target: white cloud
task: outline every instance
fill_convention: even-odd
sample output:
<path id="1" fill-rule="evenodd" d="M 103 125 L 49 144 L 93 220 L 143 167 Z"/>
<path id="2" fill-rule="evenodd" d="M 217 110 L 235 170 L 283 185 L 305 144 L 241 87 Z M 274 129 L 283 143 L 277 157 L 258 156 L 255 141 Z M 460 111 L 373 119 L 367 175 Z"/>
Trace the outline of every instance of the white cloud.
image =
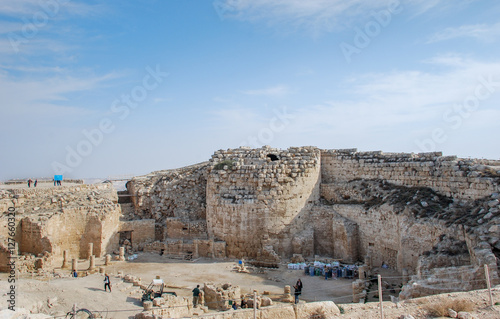
<path id="1" fill-rule="evenodd" d="M 90 5 L 83 2 L 60 0 L 45 1 L 33 0 L 18 0 L 14 1 L 3 1 L 0 5 L 0 16 L 9 17 L 0 22 L 0 60 L 5 60 L 6 57 L 16 57 L 20 55 L 26 55 L 68 52 L 75 47 L 64 43 L 60 39 L 62 33 L 66 37 L 71 36 L 78 43 L 77 37 L 82 35 L 74 29 L 72 21 L 76 17 L 85 17 L 94 16 L 107 10 L 103 5 Z"/>
<path id="2" fill-rule="evenodd" d="M 39 8 L 39 1 L 35 0 L 18 0 L 14 1 L 2 1 L 0 4 L 0 14 L 7 15 L 21 14 L 25 14 L 34 13 L 37 7 Z"/>
<path id="3" fill-rule="evenodd" d="M 256 22 L 263 21 L 271 25 L 278 25 L 283 23 L 294 28 L 305 29 L 314 33 L 329 32 L 353 23 L 357 23 L 359 19 L 364 19 L 374 11 L 385 9 L 392 5 L 397 7 L 410 8 L 416 14 L 421 14 L 446 2 L 443 0 L 415 0 L 411 1 L 403 0 L 380 0 L 376 1 L 354 0 L 215 0 L 214 6 L 219 15 L 223 19 L 233 19 Z"/>
<path id="4" fill-rule="evenodd" d="M 287 95 L 291 93 L 290 89 L 286 86 L 282 85 L 278 85 L 276 86 L 263 89 L 249 90 L 244 91 L 241 93 L 248 95 L 260 96 L 275 97 L 281 97 Z"/>
<path id="5" fill-rule="evenodd" d="M 304 104 L 289 110 L 293 117 L 283 130 L 274 133 L 268 144 L 275 146 L 282 145 L 314 145 L 332 148 L 355 147 L 364 150 L 373 150 L 417 152 L 423 151 L 415 141 L 429 139 L 434 129 L 443 129 L 448 139 L 446 143 L 436 144 L 436 150 L 442 150 L 449 154 L 462 154 L 464 147 L 460 147 L 460 136 L 468 135 L 471 141 L 489 140 L 497 129 L 500 116 L 500 62 L 487 63 L 452 55 L 440 56 L 423 61 L 427 64 L 432 63 L 435 71 L 430 72 L 411 70 L 364 74 L 346 79 L 343 84 L 346 94 L 353 97 L 349 99 L 330 100 L 311 105 Z M 239 141 L 247 137 L 239 132 L 244 132 L 249 136 L 258 136 L 274 113 L 267 114 L 263 111 L 255 114 L 249 106 L 235 109 L 220 110 L 220 125 L 240 135 Z M 492 82 L 493 92 L 485 99 L 481 99 L 477 109 L 463 117 L 459 127 L 452 127 L 454 123 L 445 120 L 444 115 L 451 111 L 458 115 L 456 109 L 457 105 L 463 105 L 467 98 L 476 94 L 476 88 L 483 80 Z M 480 94 L 485 94 L 487 89 L 483 87 Z"/>
<path id="6" fill-rule="evenodd" d="M 74 53 L 80 45 L 62 40 L 71 33 L 74 43 L 78 43 L 78 37 L 83 35 L 74 31 L 73 19 L 78 16 L 90 16 L 103 11 L 103 7 L 99 5 L 90 5 L 80 1 L 54 0 L 50 1 L 28 0 L 17 0 L 15 1 L 1 1 L 0 6 L 0 15 L 3 19 L 0 23 L 0 59 L 2 63 L 0 67 L 0 96 L 3 102 L 0 106 L 0 112 L 4 115 L 38 115 L 43 114 L 49 116 L 69 114 L 88 114 L 88 110 L 73 105 L 68 99 L 68 95 L 77 92 L 83 92 L 100 87 L 107 81 L 120 76 L 112 72 L 102 75 L 88 74 L 91 72 L 74 69 Z M 65 68 L 69 61 L 71 68 Z"/>
<path id="7" fill-rule="evenodd" d="M 487 42 L 491 42 L 497 40 L 500 36 L 500 22 L 492 25 L 483 24 L 469 25 L 464 25 L 459 27 L 451 28 L 447 28 L 432 35 L 426 43 L 432 43 L 444 41 L 452 39 L 468 37 L 470 38 L 474 38 L 481 41 Z"/>
<path id="8" fill-rule="evenodd" d="M 13 16 L 24 15 L 36 15 L 38 19 L 41 19 L 43 14 L 47 15 L 49 17 L 53 17 L 61 13 L 67 13 L 81 15 L 85 15 L 94 14 L 99 6 L 86 4 L 82 2 L 63 0 L 44 1 L 36 0 L 21 0 L 9 1 L 8 0 L 0 2 L 0 15 L 9 15 Z"/>
<path id="9" fill-rule="evenodd" d="M 37 116 L 42 115 L 53 116 L 73 114 L 88 114 L 89 111 L 83 108 L 73 106 L 71 101 L 69 101 L 67 95 L 72 93 L 89 91 L 103 85 L 107 81 L 116 77 L 116 74 L 111 73 L 101 76 L 76 77 L 63 74 L 53 75 L 40 80 L 36 78 L 26 79 L 27 78 L 17 79 L 9 75 L 7 71 L 0 72 L 0 96 L 2 100 L 0 107 L 0 111 L 3 116 L 16 115 Z"/>
<path id="10" fill-rule="evenodd" d="M 465 59 L 454 64 L 442 57 L 438 57 L 431 62 L 446 68 L 438 74 L 412 70 L 387 73 L 367 74 L 349 80 L 349 89 L 357 100 L 347 101 L 328 101 L 318 105 L 304 107 L 295 113 L 295 120 L 289 133 L 301 137 L 320 130 L 323 135 L 352 141 L 352 145 L 359 145 L 368 139 L 374 143 L 370 149 L 387 149 L 388 144 L 392 150 L 421 151 L 413 141 L 429 139 L 432 131 L 438 128 L 443 130 L 450 140 L 465 132 L 477 140 L 488 140 L 491 133 L 497 130 L 500 113 L 498 106 L 500 102 L 500 63 L 485 63 Z M 477 95 L 477 86 L 481 86 L 480 93 L 488 95 L 484 100 L 480 98 L 476 109 L 469 112 L 463 106 L 468 99 Z M 464 112 L 459 125 L 454 122 L 446 121 L 444 117 L 447 112 L 460 117 L 460 112 Z M 458 148 L 453 149 L 446 143 L 435 143 L 438 150 L 442 149 L 459 154 L 462 150 Z M 389 142 L 402 139 L 399 146 Z M 490 82 L 489 89 L 481 84 L 485 81 Z M 475 129 L 467 130 L 471 126 L 481 127 L 481 130 Z"/>
<path id="11" fill-rule="evenodd" d="M 295 27 L 304 28 L 315 31 L 320 30 L 324 30 L 331 31 L 341 24 L 341 19 L 352 17 L 360 13 L 360 11 L 368 11 L 387 6 L 390 0 L 368 2 L 361 0 L 353 0 L 349 1 L 341 0 L 310 0 L 306 1 L 300 0 L 218 0 L 213 4 L 222 18 L 233 18 L 246 21 L 259 21 L 263 20 L 271 24 L 285 23 L 294 25 Z"/>

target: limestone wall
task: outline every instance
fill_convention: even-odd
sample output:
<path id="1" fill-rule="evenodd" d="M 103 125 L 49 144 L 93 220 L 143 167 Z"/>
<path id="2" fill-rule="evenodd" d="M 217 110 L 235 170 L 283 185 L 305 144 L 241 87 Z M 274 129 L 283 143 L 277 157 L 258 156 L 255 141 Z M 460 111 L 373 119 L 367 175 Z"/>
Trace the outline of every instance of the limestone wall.
<path id="1" fill-rule="evenodd" d="M 10 272 L 10 270 L 11 270 L 9 265 L 10 257 L 11 256 L 9 251 L 8 248 L 8 247 L 3 246 L 3 243 L 0 243 L 0 272 Z"/>
<path id="2" fill-rule="evenodd" d="M 153 242 L 155 237 L 155 219 L 145 219 L 141 220 L 123 221 L 119 223 L 119 229 L 117 237 L 119 237 L 119 232 L 123 232 L 127 231 L 131 232 L 131 239 L 132 247 L 134 250 L 138 249 L 143 250 L 146 245 Z M 116 238 L 113 242 L 115 245 L 112 249 L 118 249 L 118 238 Z"/>
<path id="3" fill-rule="evenodd" d="M 265 147 L 260 149 L 249 149 L 243 148 L 217 152 L 212 156 L 210 172 L 207 185 L 207 225 L 209 236 L 226 242 L 228 256 L 237 257 L 260 258 L 265 246 L 272 246 L 280 256 L 291 256 L 293 250 L 292 245 L 293 235 L 303 230 L 306 216 L 313 205 L 319 198 L 319 150 L 311 147 L 282 150 Z"/>
<path id="4" fill-rule="evenodd" d="M 61 213 L 53 214 L 38 214 L 23 218 L 21 225 L 21 229 L 22 235 L 20 243 L 20 248 L 21 252 L 37 254 L 47 251 L 57 255 L 62 255 L 63 250 L 69 250 L 70 254 L 73 258 L 88 258 L 88 249 L 89 243 L 93 243 L 94 247 L 94 255 L 101 256 L 105 254 L 112 230 L 116 228 L 118 218 L 121 213 L 119 205 L 110 205 L 105 207 L 101 207 L 98 213 L 85 207 L 65 209 Z M 106 230 L 102 231 L 104 225 Z"/>
<path id="5" fill-rule="evenodd" d="M 116 192 L 110 182 L 106 184 L 67 186 L 50 188 L 12 189 L 0 191 L 0 207 L 5 208 L 11 206 L 16 208 L 17 233 L 16 238 L 21 253 L 31 253 L 36 255 L 46 252 L 56 255 L 62 255 L 63 250 L 69 250 L 72 258 L 88 258 L 88 243 L 94 243 L 94 254 L 98 256 L 104 255 L 113 233 L 117 230 L 119 217 L 121 213 L 120 206 L 116 204 L 118 200 Z"/>
<path id="6" fill-rule="evenodd" d="M 172 238 L 195 239 L 208 238 L 207 227 L 205 220 L 187 221 L 175 217 L 173 218 L 166 218 L 166 238 Z"/>
<path id="7" fill-rule="evenodd" d="M 211 239 L 195 239 L 191 240 L 179 239 L 168 239 L 162 242 L 158 241 L 145 245 L 144 251 L 149 252 L 163 253 L 165 256 L 185 258 L 187 254 L 191 254 L 192 258 L 204 257 L 213 258 L 226 258 L 226 242 L 215 241 Z"/>
<path id="8" fill-rule="evenodd" d="M 392 268 L 400 270 L 407 268 L 411 274 L 416 271 L 419 256 L 426 251 L 430 250 L 438 242 L 441 235 L 448 233 L 448 229 L 444 224 L 436 220 L 426 220 L 418 221 L 407 212 L 398 213 L 389 205 L 385 204 L 379 207 L 366 209 L 363 205 L 333 205 L 332 209 L 342 216 L 354 222 L 358 225 L 359 237 L 359 255 L 363 257 L 367 255 L 371 255 L 371 264 L 375 266 L 379 266 L 384 262 Z M 457 234 L 463 241 L 463 234 Z"/>
<path id="9" fill-rule="evenodd" d="M 266 319 L 270 318 L 281 319 L 299 319 L 322 318 L 332 318 L 340 316 L 340 311 L 338 306 L 332 301 L 322 301 L 320 302 L 301 303 L 297 305 L 284 304 L 265 307 L 261 307 L 257 309 L 255 318 L 260 319 Z M 204 314 L 202 318 L 213 319 L 250 319 L 254 318 L 254 309 L 239 309 L 235 311 L 230 310 L 228 311 L 214 313 Z M 146 319 L 147 313 L 142 313 L 135 316 L 138 319 Z"/>
<path id="10" fill-rule="evenodd" d="M 8 199 L 15 202 L 17 206 L 25 205 L 31 208 L 38 207 L 42 208 L 48 204 L 53 204 L 62 200 L 64 206 L 65 202 L 72 205 L 91 202 L 99 204 L 107 203 L 109 201 L 116 204 L 118 199 L 112 184 L 110 183 L 103 183 L 101 184 L 85 184 L 74 186 L 64 186 L 49 188 L 31 188 L 27 189 L 23 188 L 17 188 L 5 190 L 0 190 L 0 199 L 4 200 Z"/>
<path id="11" fill-rule="evenodd" d="M 56 255 L 67 249 L 73 257 L 87 258 L 89 242 L 94 244 L 94 254 L 99 256 L 117 249 L 121 238 L 129 235 L 134 249 L 159 252 L 185 257 L 246 258 L 275 263 L 299 253 L 307 258 L 316 255 L 341 259 L 346 262 L 365 261 L 377 266 L 383 262 L 400 271 L 407 269 L 411 274 L 426 267 L 418 266 L 420 258 L 441 243 L 443 234 L 453 234 L 452 242 L 466 242 L 469 252 L 459 256 L 426 259 L 426 265 L 456 264 L 462 266 L 486 262 L 493 267 L 500 252 L 500 204 L 499 199 L 500 161 L 461 159 L 436 153 L 413 154 L 372 152 L 358 152 L 354 150 L 323 150 L 313 147 L 294 147 L 284 150 L 267 147 L 256 149 L 242 148 L 216 151 L 208 162 L 173 170 L 161 171 L 133 178 L 127 185 L 127 198 L 119 207 L 117 195 L 111 184 L 67 186 L 51 188 L 0 190 L 0 211 L 15 205 L 17 212 L 17 238 L 21 251 L 37 254 L 46 251 Z M 7 238 L 5 227 L 0 227 L 0 238 Z M 0 226 L 5 226 L 5 218 L 0 216 Z"/>
<path id="12" fill-rule="evenodd" d="M 333 183 L 361 179 L 382 179 L 398 185 L 413 187 L 429 187 L 442 194 L 456 198 L 471 199 L 481 198 L 499 191 L 500 161 L 464 159 L 459 159 L 454 156 L 442 156 L 441 152 L 416 154 L 408 153 L 358 152 L 354 148 L 345 150 L 323 150 L 321 154 L 322 179 L 324 183 Z"/>
<path id="13" fill-rule="evenodd" d="M 314 230 L 314 255 L 329 256 L 335 259 L 340 259 L 344 262 L 353 263 L 362 259 L 360 255 L 359 246 L 359 227 L 357 223 L 349 219 L 344 217 L 335 211 L 329 206 L 317 205 L 312 209 L 310 217 L 310 222 L 313 226 Z"/>
<path id="14" fill-rule="evenodd" d="M 138 218 L 145 218 L 154 219 L 159 223 L 164 224 L 166 218 L 173 217 L 185 220 L 204 220 L 206 216 L 205 208 L 206 184 L 206 178 L 208 163 L 202 163 L 182 168 L 156 172 L 143 176 L 136 177 L 127 183 L 127 188 L 132 200 L 135 209 L 135 213 Z"/>

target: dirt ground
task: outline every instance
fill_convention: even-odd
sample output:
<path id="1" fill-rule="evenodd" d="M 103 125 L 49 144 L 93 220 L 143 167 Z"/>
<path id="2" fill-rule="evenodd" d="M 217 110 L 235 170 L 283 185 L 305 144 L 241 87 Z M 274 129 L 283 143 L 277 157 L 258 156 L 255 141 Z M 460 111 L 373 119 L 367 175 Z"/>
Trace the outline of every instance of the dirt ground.
<path id="1" fill-rule="evenodd" d="M 54 269 L 56 273 L 63 278 L 44 277 L 37 279 L 29 275 L 22 275 L 18 281 L 16 306 L 53 315 L 65 315 L 76 302 L 78 308 L 85 308 L 107 314 L 107 318 L 126 318 L 142 310 L 140 299 L 142 295 L 141 290 L 117 277 L 118 271 L 141 278 L 142 283 L 148 283 L 158 275 L 167 283 L 169 291 L 175 291 L 178 296 L 191 297 L 193 288 L 199 283 L 202 287 L 205 282 L 222 283 L 230 283 L 241 287 L 241 293 L 249 293 L 256 289 L 261 293 L 267 290 L 272 295 L 281 295 L 285 285 L 293 285 L 300 277 L 304 286 L 301 299 L 307 301 L 333 300 L 337 302 L 350 302 L 352 298 L 351 280 L 345 279 L 334 280 L 307 276 L 300 270 L 288 270 L 285 264 L 278 269 L 257 268 L 247 265 L 251 273 L 239 273 L 233 270 L 238 261 L 217 261 L 201 258 L 194 261 L 186 261 L 171 259 L 151 253 L 141 253 L 136 260 L 123 262 L 115 261 L 105 270 L 111 275 L 112 293 L 104 292 L 103 274 L 93 274 L 85 277 L 71 278 L 69 270 Z M 0 279 L 0 287 L 2 291 L 7 291 L 6 274 L 1 274 Z M 82 260 L 79 264 L 79 271 L 85 271 L 90 263 Z M 49 308 L 47 304 L 47 300 L 54 297 L 58 300 Z M 96 259 L 96 266 L 104 265 L 104 259 Z"/>
<path id="2" fill-rule="evenodd" d="M 141 301 L 142 291 L 137 287 L 125 282 L 116 276 L 118 271 L 141 278 L 142 283 L 148 283 L 158 275 L 167 283 L 169 291 L 174 291 L 181 297 L 191 297 L 191 290 L 198 284 L 202 285 L 206 282 L 227 283 L 240 286 L 242 293 L 247 293 L 256 289 L 261 293 L 268 290 L 272 295 L 281 295 L 285 285 L 293 285 L 299 277 L 303 281 L 304 287 L 301 299 L 305 301 L 313 301 L 332 300 L 341 305 L 345 311 L 344 318 L 355 319 L 378 318 L 380 314 L 377 301 L 364 304 L 349 304 L 352 299 L 351 280 L 345 279 L 334 280 L 307 276 L 300 270 L 288 270 L 285 264 L 278 269 L 264 269 L 249 267 L 252 274 L 234 272 L 237 261 L 217 261 L 206 259 L 200 259 L 193 261 L 186 261 L 171 259 L 151 253 L 141 253 L 136 260 L 123 262 L 115 261 L 105 270 L 111 275 L 112 293 L 104 292 L 103 275 L 98 273 L 71 279 L 69 270 L 54 269 L 58 279 L 51 276 L 33 278 L 29 275 L 22 275 L 16 284 L 16 307 L 31 310 L 34 314 L 39 312 L 62 317 L 76 304 L 78 308 L 85 308 L 99 313 L 105 318 L 129 318 L 142 310 Z M 394 303 L 384 302 L 386 318 L 398 318 L 403 314 L 411 314 L 416 318 L 427 318 L 424 304 L 430 302 L 424 298 L 401 303 L 398 308 Z M 500 307 L 487 308 L 487 294 L 483 291 L 462 293 L 476 305 L 475 318 L 500 318 Z M 8 291 L 7 274 L 0 274 L 0 291 L 4 292 Z M 85 271 L 89 264 L 82 260 L 79 264 L 79 271 Z M 500 301 L 500 288 L 494 291 L 494 301 Z M 104 265 L 104 259 L 97 259 L 96 266 Z M 451 294 L 427 298 L 450 298 Z M 6 307 L 4 300 L 0 306 Z M 2 293 L 5 300 L 7 293 Z"/>

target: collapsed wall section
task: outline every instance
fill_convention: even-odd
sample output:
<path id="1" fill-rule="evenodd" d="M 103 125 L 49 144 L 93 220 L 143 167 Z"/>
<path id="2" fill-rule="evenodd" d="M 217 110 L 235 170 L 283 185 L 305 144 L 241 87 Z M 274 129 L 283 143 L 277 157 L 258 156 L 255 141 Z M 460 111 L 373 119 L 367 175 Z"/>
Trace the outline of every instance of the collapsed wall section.
<path id="1" fill-rule="evenodd" d="M 285 150 L 264 147 L 259 149 L 250 149 L 244 148 L 217 151 L 212 157 L 207 187 L 207 228 L 210 237 L 225 241 L 227 245 L 227 256 L 232 257 L 244 257 L 262 260 L 270 259 L 275 260 L 280 257 L 289 257 L 294 253 L 302 253 L 293 242 L 294 236 L 306 229 L 306 220 L 310 209 L 319 198 L 320 151 L 315 147 L 292 148 Z"/>
<path id="2" fill-rule="evenodd" d="M 136 177 L 127 183 L 128 193 L 131 197 L 135 212 L 127 218 L 131 220 L 138 219 L 152 219 L 156 220 L 155 239 L 161 241 L 171 238 L 183 238 L 187 239 L 200 238 L 206 238 L 206 191 L 208 162 L 177 169 L 156 172 L 143 176 Z"/>
<path id="3" fill-rule="evenodd" d="M 148 175 L 136 177 L 127 183 L 127 189 L 135 209 L 135 217 L 154 219 L 158 222 L 163 222 L 168 218 L 174 217 L 184 220 L 203 220 L 206 216 L 205 212 L 206 178 L 208 163 L 198 164 L 178 169 L 154 172 Z"/>

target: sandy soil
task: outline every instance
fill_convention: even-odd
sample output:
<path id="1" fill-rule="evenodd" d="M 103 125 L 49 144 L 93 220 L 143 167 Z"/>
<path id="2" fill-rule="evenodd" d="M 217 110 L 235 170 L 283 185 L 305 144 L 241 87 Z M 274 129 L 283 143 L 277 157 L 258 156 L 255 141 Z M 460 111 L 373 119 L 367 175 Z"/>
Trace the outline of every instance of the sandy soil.
<path id="1" fill-rule="evenodd" d="M 202 285 L 206 282 L 223 283 L 229 283 L 240 286 L 242 293 L 248 293 L 256 289 L 260 292 L 268 291 L 273 295 L 281 295 L 285 285 L 293 285 L 299 277 L 303 280 L 304 287 L 301 299 L 309 301 L 331 300 L 336 297 L 344 296 L 336 301 L 348 302 L 352 300 L 351 280 L 346 279 L 332 280 L 325 281 L 324 278 L 305 276 L 302 270 L 288 270 L 284 264 L 278 269 L 256 269 L 250 266 L 251 274 L 239 273 L 233 270 L 238 262 L 218 261 L 206 259 L 199 259 L 195 261 L 184 261 L 172 259 L 150 253 L 141 253 L 135 261 L 116 262 L 107 268 L 107 272 L 112 274 L 111 279 L 113 289 L 112 293 L 104 292 L 103 274 L 93 274 L 86 277 L 71 278 L 69 270 L 55 269 L 62 278 L 50 278 L 34 279 L 29 275 L 22 275 L 18 282 L 17 293 L 17 306 L 54 315 L 62 315 L 69 311 L 74 303 L 80 308 L 107 313 L 107 318 L 126 318 L 142 310 L 140 299 L 143 292 L 137 287 L 133 287 L 131 283 L 126 283 L 116 276 L 118 271 L 140 277 L 143 283 L 148 283 L 158 275 L 169 285 L 169 291 L 174 291 L 180 296 L 191 297 L 191 290 L 198 284 Z M 0 287 L 1 291 L 7 291 L 6 274 L 1 274 Z M 80 261 L 79 266 L 79 271 L 83 271 L 90 265 L 85 261 Z M 47 307 L 47 299 L 57 297 L 57 302 L 51 307 Z M 98 259 L 95 264 L 99 266 L 104 264 L 104 259 Z M 113 313 L 112 310 L 121 310 Z"/>
<path id="2" fill-rule="evenodd" d="M 332 300 L 341 305 L 345 311 L 341 318 L 357 319 L 380 318 L 380 311 L 377 301 L 364 304 L 348 304 L 352 299 L 351 280 L 344 279 L 324 281 L 324 278 L 306 276 L 301 270 L 288 270 L 285 265 L 277 269 L 251 269 L 257 273 L 244 274 L 232 271 L 237 262 L 219 261 L 200 259 L 192 262 L 176 260 L 149 253 L 142 253 L 135 261 L 115 262 L 106 271 L 111 274 L 112 292 L 104 292 L 103 274 L 93 274 L 85 277 L 73 278 L 69 277 L 69 270 L 56 269 L 55 272 L 62 278 L 44 277 L 32 279 L 30 275 L 23 275 L 16 284 L 17 299 L 16 307 L 63 317 L 76 304 L 78 308 L 86 308 L 94 312 L 99 312 L 106 318 L 128 318 L 142 310 L 140 299 L 143 291 L 115 276 L 118 271 L 140 277 L 143 283 L 148 283 L 158 275 L 167 283 L 170 291 L 175 291 L 179 296 L 190 297 L 193 287 L 204 282 L 227 283 L 240 286 L 243 294 L 256 289 L 260 292 L 267 291 L 274 295 L 282 294 L 284 285 L 293 285 L 299 277 L 305 285 L 301 300 L 310 301 Z M 385 318 L 398 318 L 403 314 L 411 314 L 416 318 L 427 318 L 425 308 L 440 298 L 449 299 L 457 296 L 472 301 L 476 318 L 500 318 L 500 306 L 488 307 L 488 296 L 486 291 L 474 291 L 476 292 L 449 294 L 402 302 L 398 307 L 393 302 L 384 302 Z M 6 274 L 0 274 L 0 289 L 5 300 L 8 287 Z M 500 288 L 496 288 L 493 294 L 494 302 L 500 301 Z M 81 261 L 79 270 L 84 271 L 88 266 L 88 262 Z M 104 264 L 104 259 L 96 260 L 97 266 Z M 1 301 L 1 306 L 5 307 L 5 301 Z"/>

